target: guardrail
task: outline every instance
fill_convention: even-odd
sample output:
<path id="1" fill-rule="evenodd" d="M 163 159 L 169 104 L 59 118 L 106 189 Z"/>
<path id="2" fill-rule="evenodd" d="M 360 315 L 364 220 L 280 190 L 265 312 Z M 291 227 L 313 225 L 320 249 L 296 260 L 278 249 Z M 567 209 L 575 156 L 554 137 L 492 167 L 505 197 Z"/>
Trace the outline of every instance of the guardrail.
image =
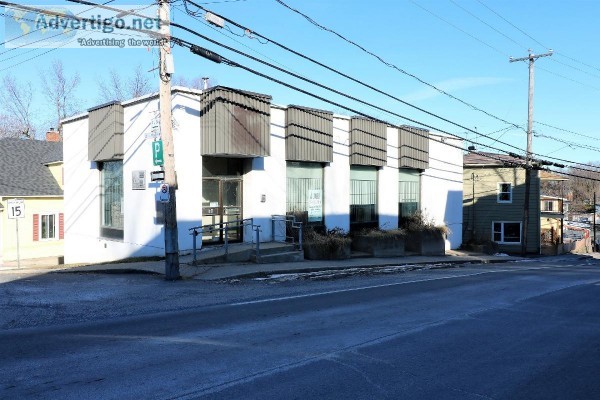
<path id="1" fill-rule="evenodd" d="M 248 219 L 236 220 L 200 226 L 189 228 L 190 233 L 193 237 L 193 261 L 197 262 L 197 236 L 201 235 L 205 232 L 215 233 L 215 231 L 219 232 L 223 232 L 225 255 L 227 257 L 229 253 L 229 231 L 232 225 L 242 229 L 243 233 L 248 225 L 256 234 L 256 246 L 255 250 L 257 262 L 260 262 L 260 225 L 253 224 L 253 218 L 246 218 Z"/>
<path id="2" fill-rule="evenodd" d="M 279 237 L 283 237 L 283 242 L 287 242 L 289 240 L 296 246 L 298 250 L 302 250 L 303 223 L 296 220 L 295 216 L 291 215 L 272 215 L 272 229 L 273 241 L 279 241 L 275 238 Z M 279 228 L 279 236 L 276 224 L 283 225 L 283 229 Z M 297 237 L 297 245 L 296 242 L 296 235 Z"/>

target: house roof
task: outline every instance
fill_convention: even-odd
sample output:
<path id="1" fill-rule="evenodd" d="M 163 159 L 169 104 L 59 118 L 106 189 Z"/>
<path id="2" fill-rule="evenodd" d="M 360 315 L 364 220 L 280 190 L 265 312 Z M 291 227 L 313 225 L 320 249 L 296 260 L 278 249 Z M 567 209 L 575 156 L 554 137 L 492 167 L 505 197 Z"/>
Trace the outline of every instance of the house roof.
<path id="1" fill-rule="evenodd" d="M 468 153 L 463 156 L 463 165 L 468 166 L 509 166 L 520 165 L 524 164 L 524 160 L 518 157 L 512 156 L 513 155 L 482 152 L 474 152 L 472 153 Z"/>
<path id="2" fill-rule="evenodd" d="M 0 196 L 63 196 L 63 191 L 45 164 L 62 160 L 62 142 L 50 142 L 34 140 L 28 140 L 9 138 L 2 138 L 0 142 Z"/>
<path id="3" fill-rule="evenodd" d="M 551 171 L 541 171 L 540 174 L 540 178 L 541 180 L 560 181 L 566 181 L 569 179 L 568 178 L 562 175 L 560 175 Z"/>

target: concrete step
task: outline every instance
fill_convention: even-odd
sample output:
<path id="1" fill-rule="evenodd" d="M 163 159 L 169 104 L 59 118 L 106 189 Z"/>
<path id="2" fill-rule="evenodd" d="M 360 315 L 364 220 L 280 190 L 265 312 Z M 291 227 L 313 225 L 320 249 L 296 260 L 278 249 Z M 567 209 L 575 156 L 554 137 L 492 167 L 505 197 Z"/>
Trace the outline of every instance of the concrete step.
<path id="1" fill-rule="evenodd" d="M 304 261 L 304 251 L 290 251 L 288 252 L 283 252 L 274 254 L 270 254 L 266 255 L 261 254 L 260 259 L 260 264 L 275 263 L 296 262 L 300 261 Z M 251 261 L 256 262 L 256 255 L 251 255 Z"/>
<path id="2" fill-rule="evenodd" d="M 292 252 L 297 251 L 297 249 L 295 245 L 290 243 L 278 243 L 278 245 L 273 247 L 263 246 L 260 247 L 260 252 L 261 256 L 283 253 L 288 252 Z"/>
<path id="3" fill-rule="evenodd" d="M 211 249 L 207 251 L 200 250 L 197 255 L 196 265 L 233 263 L 256 262 L 255 251 L 255 244 L 235 244 L 230 246 L 228 255 L 224 255 L 224 248 Z M 294 245 L 289 243 L 282 243 L 266 242 L 268 243 L 261 243 L 260 249 L 261 263 L 263 258 L 269 262 L 280 262 L 303 261 L 303 251 L 300 258 L 292 256 L 285 256 L 277 257 L 281 254 L 294 253 L 298 253 Z M 283 261 L 268 261 L 271 260 L 278 260 L 279 258 Z"/>

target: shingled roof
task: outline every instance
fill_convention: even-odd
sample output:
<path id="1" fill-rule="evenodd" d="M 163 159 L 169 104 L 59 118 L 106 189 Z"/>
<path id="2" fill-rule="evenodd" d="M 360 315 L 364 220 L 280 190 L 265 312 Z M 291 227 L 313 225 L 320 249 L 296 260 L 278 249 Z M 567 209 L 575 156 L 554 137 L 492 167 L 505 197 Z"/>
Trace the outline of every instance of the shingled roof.
<path id="1" fill-rule="evenodd" d="M 463 156 L 463 166 L 512 166 L 521 165 L 525 163 L 524 159 L 505 154 L 490 153 L 484 152 L 478 152 L 474 153 L 468 153 Z"/>
<path id="2" fill-rule="evenodd" d="M 0 142 L 0 196 L 63 196 L 63 191 L 45 164 L 62 160 L 62 142 L 48 142 L 44 141 L 3 138 Z"/>

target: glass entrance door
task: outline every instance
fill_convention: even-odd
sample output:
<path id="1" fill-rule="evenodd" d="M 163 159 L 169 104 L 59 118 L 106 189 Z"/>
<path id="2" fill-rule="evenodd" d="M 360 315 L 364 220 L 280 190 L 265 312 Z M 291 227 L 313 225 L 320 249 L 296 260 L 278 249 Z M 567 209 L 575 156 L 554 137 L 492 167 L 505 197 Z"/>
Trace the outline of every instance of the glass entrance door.
<path id="1" fill-rule="evenodd" d="M 202 187 L 203 193 L 203 225 L 215 225 L 215 228 L 210 230 L 204 229 L 202 239 L 204 244 L 217 243 L 224 243 L 225 230 L 219 228 L 224 228 L 227 222 L 228 227 L 227 232 L 229 242 L 241 241 L 243 229 L 242 222 L 242 180 L 235 178 L 204 178 Z"/>

